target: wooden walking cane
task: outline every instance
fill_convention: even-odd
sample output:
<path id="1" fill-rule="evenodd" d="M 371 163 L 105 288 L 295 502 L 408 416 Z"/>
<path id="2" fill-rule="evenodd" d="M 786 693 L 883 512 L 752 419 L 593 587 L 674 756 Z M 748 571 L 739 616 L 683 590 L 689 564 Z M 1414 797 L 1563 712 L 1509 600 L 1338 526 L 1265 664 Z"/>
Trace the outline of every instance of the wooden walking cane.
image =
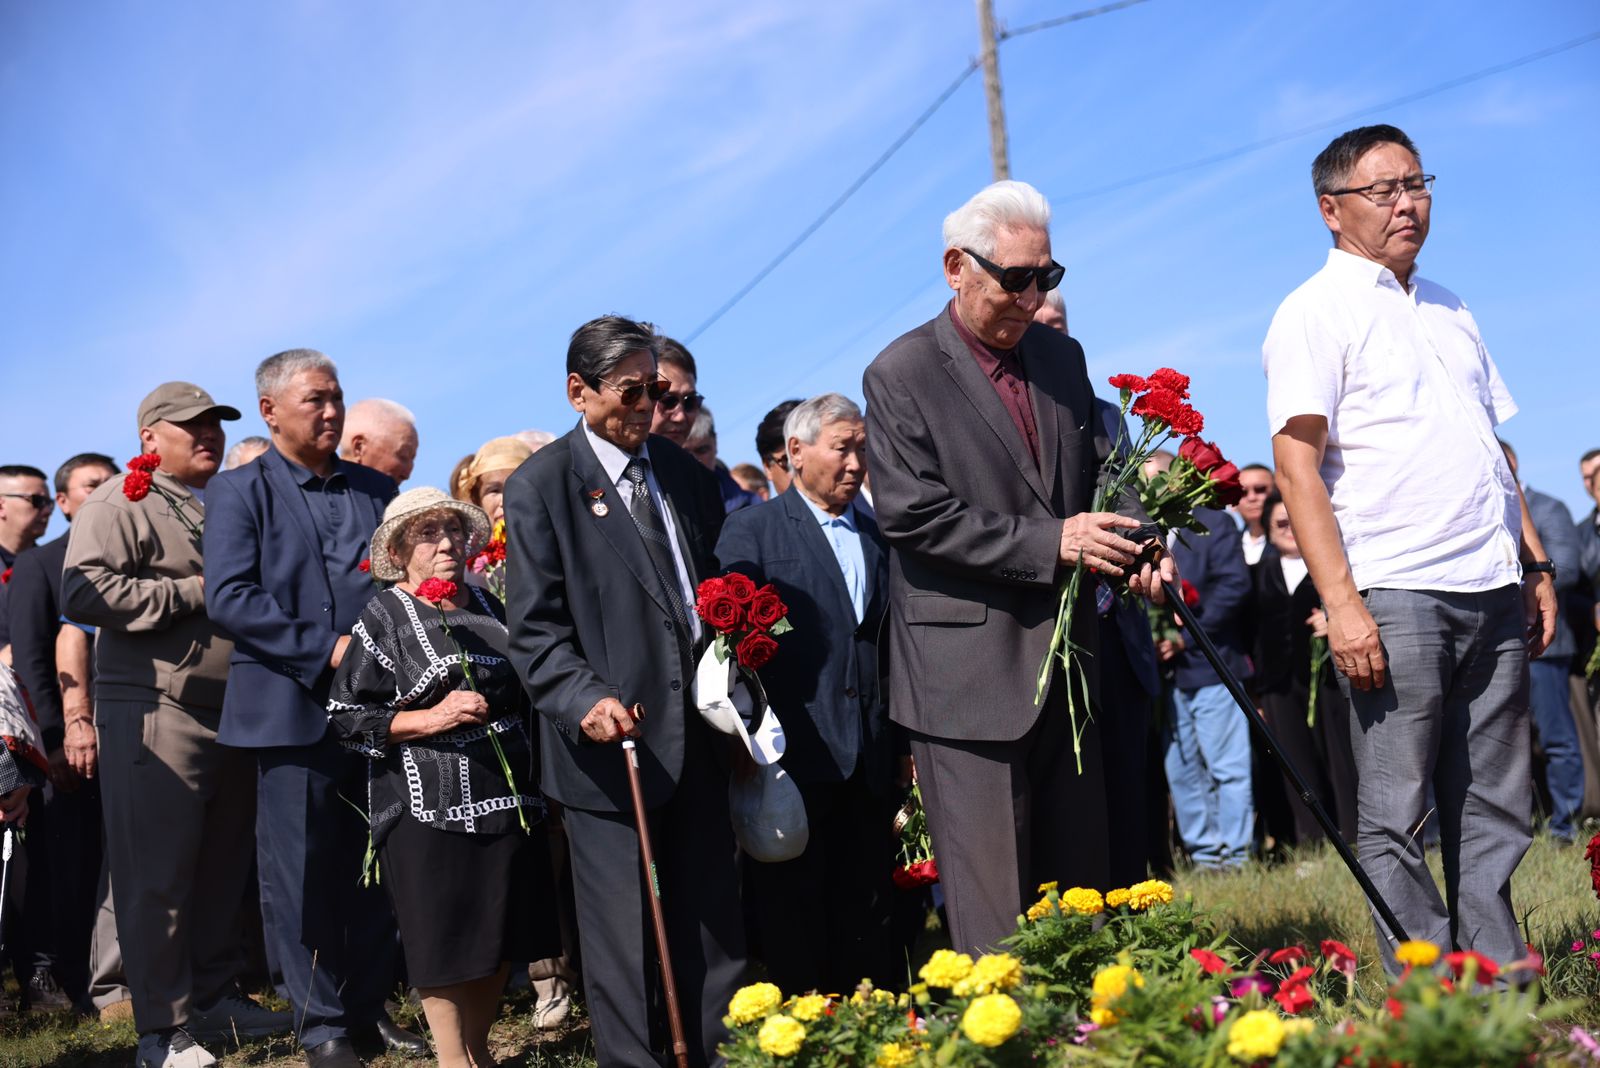
<path id="1" fill-rule="evenodd" d="M 624 737 L 622 747 L 627 768 L 640 844 L 640 854 L 644 877 L 650 893 L 651 916 L 665 992 L 667 1012 L 674 1057 L 678 1068 L 688 1068 L 688 1047 L 685 1039 L 674 975 L 671 963 L 663 909 L 643 797 L 635 739 Z M 633 709 L 635 719 L 643 718 L 642 706 L 636 704 Z"/>

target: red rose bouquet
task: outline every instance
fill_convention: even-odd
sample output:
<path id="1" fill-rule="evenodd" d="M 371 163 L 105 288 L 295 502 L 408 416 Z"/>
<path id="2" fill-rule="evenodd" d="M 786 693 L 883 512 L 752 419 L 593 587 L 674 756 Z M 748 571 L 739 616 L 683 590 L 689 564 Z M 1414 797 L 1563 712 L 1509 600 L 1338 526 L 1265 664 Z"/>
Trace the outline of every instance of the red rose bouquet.
<path id="1" fill-rule="evenodd" d="M 453 600 L 459 592 L 457 583 L 431 576 L 419 584 L 415 592 L 416 597 L 434 605 L 438 609 L 441 623 L 446 635 L 456 647 L 456 651 L 468 688 L 475 693 L 479 692 L 472 670 L 469 656 L 454 637 L 444 611 L 443 602 Z M 486 732 L 516 806 L 519 823 L 525 833 L 530 830 L 521 801 L 521 793 L 492 723 L 486 726 Z"/>
<path id="2" fill-rule="evenodd" d="M 777 650 L 776 638 L 794 629 L 786 617 L 787 609 L 775 589 L 769 583 L 758 588 L 750 578 L 736 571 L 706 580 L 697 587 L 695 613 L 716 632 L 712 646 L 719 661 L 725 663 L 731 656 L 739 666 L 754 671 L 766 665 Z"/>
<path id="3" fill-rule="evenodd" d="M 172 514 L 181 522 L 197 542 L 202 539 L 203 519 L 189 515 L 183 503 L 154 480 L 154 474 L 162 462 L 159 454 L 146 452 L 127 461 L 128 472 L 125 476 L 122 489 L 125 497 L 132 502 L 144 501 L 152 489 L 166 501 Z"/>

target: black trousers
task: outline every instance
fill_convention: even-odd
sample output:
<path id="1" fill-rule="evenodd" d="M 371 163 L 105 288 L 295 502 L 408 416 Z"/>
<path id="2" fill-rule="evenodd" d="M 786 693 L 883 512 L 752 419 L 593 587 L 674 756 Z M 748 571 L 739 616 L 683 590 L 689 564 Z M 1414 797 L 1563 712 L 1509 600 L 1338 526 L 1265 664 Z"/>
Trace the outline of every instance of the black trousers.
<path id="1" fill-rule="evenodd" d="M 1297 686 L 1283 692 L 1260 694 L 1258 699 L 1284 754 L 1308 781 L 1348 844 L 1356 844 L 1356 770 L 1350 737 L 1349 706 L 1337 688 L 1326 684 L 1321 691 L 1313 725 L 1305 724 L 1309 694 Z M 1290 814 L 1297 846 L 1320 841 L 1326 836 L 1286 774 L 1272 761 L 1273 772 L 1280 780 Z"/>
<path id="2" fill-rule="evenodd" d="M 1153 700 L 1133 673 L 1123 648 L 1121 637 L 1112 619 L 1102 619 L 1099 661 L 1101 694 L 1100 724 L 1108 825 L 1109 881 L 1113 887 L 1125 887 L 1147 878 L 1151 860 L 1147 840 L 1148 809 L 1147 760 Z"/>
<path id="3" fill-rule="evenodd" d="M 862 978 L 870 978 L 878 988 L 895 989 L 905 984 L 904 961 L 897 970 L 890 951 L 890 922 L 894 889 L 890 876 L 898 850 L 892 828 L 895 805 L 887 793 L 874 794 L 860 769 L 846 782 L 799 783 L 810 829 L 807 848 L 798 859 L 770 864 L 744 857 L 752 912 L 768 977 L 788 995 L 813 991 L 848 994 Z"/>
<path id="4" fill-rule="evenodd" d="M 96 780 L 84 780 L 71 792 L 52 790 L 50 800 L 43 800 L 44 790 L 31 793 L 26 846 L 28 854 L 22 925 L 12 930 L 20 943 L 13 957 L 21 982 L 23 969 L 50 970 L 67 995 L 79 1003 L 86 999 L 89 979 L 90 945 L 95 920 L 97 888 L 103 852 L 100 788 Z"/>

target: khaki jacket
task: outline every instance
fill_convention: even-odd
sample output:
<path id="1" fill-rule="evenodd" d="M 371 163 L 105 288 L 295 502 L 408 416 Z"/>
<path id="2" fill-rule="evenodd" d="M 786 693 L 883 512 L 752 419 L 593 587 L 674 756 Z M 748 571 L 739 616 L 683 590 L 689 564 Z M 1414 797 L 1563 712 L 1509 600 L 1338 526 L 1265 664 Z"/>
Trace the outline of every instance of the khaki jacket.
<path id="1" fill-rule="evenodd" d="M 164 696 L 181 705 L 221 710 L 233 643 L 216 633 L 204 610 L 202 545 L 173 511 L 173 506 L 155 487 L 139 502 L 128 501 L 123 492 L 124 474 L 100 485 L 74 516 L 62 581 L 62 609 L 68 619 L 98 628 L 95 658 L 95 695 L 97 699 L 148 700 Z M 155 472 L 155 486 L 167 492 L 196 524 L 203 522 L 203 505 L 184 485 L 165 472 Z"/>

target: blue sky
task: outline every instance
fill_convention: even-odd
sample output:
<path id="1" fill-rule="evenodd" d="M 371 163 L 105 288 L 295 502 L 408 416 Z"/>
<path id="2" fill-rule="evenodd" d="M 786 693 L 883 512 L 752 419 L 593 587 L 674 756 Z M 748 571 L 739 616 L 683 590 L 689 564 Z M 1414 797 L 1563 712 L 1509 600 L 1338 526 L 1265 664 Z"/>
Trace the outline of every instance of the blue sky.
<path id="1" fill-rule="evenodd" d="M 0 461 L 52 467 L 85 448 L 131 456 L 136 401 L 162 379 L 188 378 L 249 413 L 233 434 L 259 433 L 250 374 L 261 357 L 290 346 L 320 347 L 338 361 L 348 397 L 391 396 L 418 412 L 422 442 L 415 484 L 441 484 L 454 461 L 489 437 L 533 426 L 562 433 L 575 420 L 561 393 L 566 339 L 588 317 L 620 311 L 685 337 L 813 220 L 976 54 L 976 16 L 969 0 L 826 3 L 406 4 L 368 2 L 32 3 L 0 4 L 0 354 L 9 397 L 0 431 Z M 1322 263 L 1328 243 L 1309 190 L 1309 160 L 1343 126 L 1101 196 L 1083 192 L 1335 118 L 1600 30 L 1600 9 L 1582 0 L 1521 5 L 1419 1 L 1397 7 L 1156 1 L 1006 42 L 1000 49 L 1014 173 L 1051 197 L 1073 333 L 1085 344 L 1094 378 L 1167 364 L 1189 372 L 1211 436 L 1240 462 L 1268 456 L 1259 345 L 1277 302 Z M 1529 482 L 1585 510 L 1576 457 L 1600 443 L 1594 387 L 1595 248 L 1600 246 L 1600 41 L 1347 124 L 1386 120 L 1406 128 L 1439 178 L 1423 271 L 1466 298 L 1523 412 L 1506 426 Z M 981 79 L 974 77 L 798 252 L 692 344 L 729 463 L 752 458 L 755 422 L 776 401 L 835 388 L 859 398 L 861 370 L 887 342 L 933 315 L 947 297 L 938 271 L 941 217 L 990 179 Z M 1086 7 L 1084 0 L 996 0 L 1000 23 L 1014 28 Z"/>

